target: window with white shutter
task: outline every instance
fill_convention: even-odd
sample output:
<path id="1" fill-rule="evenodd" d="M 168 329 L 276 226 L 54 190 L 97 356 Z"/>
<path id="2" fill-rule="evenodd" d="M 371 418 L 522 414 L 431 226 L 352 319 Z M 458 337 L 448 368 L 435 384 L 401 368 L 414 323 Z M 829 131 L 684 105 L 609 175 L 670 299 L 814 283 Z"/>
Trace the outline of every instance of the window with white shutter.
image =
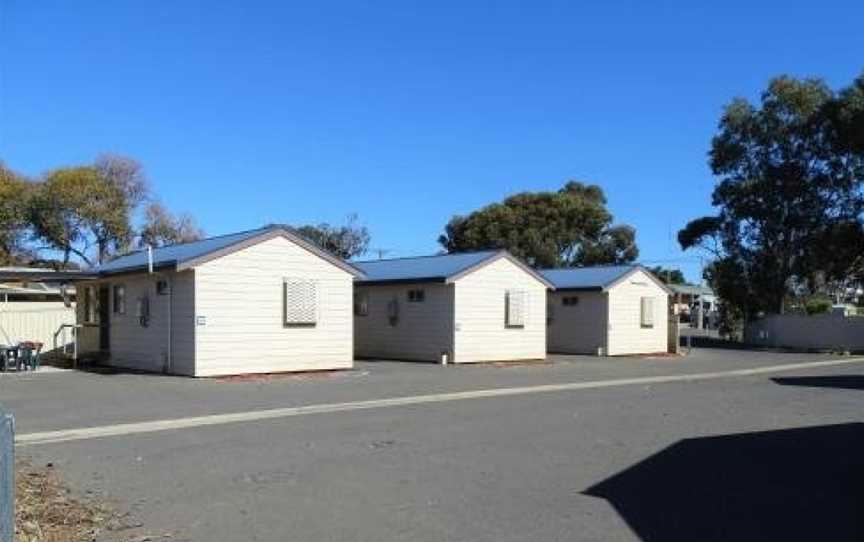
<path id="1" fill-rule="evenodd" d="M 646 328 L 653 328 L 654 324 L 654 299 L 650 297 L 642 297 L 640 305 L 640 319 L 641 327 Z"/>
<path id="2" fill-rule="evenodd" d="M 318 288 L 316 280 L 287 278 L 283 280 L 283 310 L 284 318 L 283 322 L 285 326 L 316 326 L 318 318 Z"/>
<path id="3" fill-rule="evenodd" d="M 527 293 L 523 291 L 510 290 L 505 293 L 505 327 L 524 327 L 527 315 Z"/>

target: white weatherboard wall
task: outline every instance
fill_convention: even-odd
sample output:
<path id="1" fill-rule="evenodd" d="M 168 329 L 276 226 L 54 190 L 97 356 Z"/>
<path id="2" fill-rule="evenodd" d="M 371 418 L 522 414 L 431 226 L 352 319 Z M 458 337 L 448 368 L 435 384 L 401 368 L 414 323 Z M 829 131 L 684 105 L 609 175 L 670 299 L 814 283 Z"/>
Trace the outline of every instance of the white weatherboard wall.
<path id="1" fill-rule="evenodd" d="M 462 277 L 455 281 L 455 345 L 453 361 L 457 363 L 530 359 L 544 359 L 546 354 L 546 285 L 506 258 L 500 258 Z M 507 290 L 526 292 L 526 317 L 523 327 L 508 327 L 505 321 Z"/>
<path id="2" fill-rule="evenodd" d="M 608 355 L 656 353 L 668 352 L 668 293 L 642 270 L 637 270 L 608 289 Z M 641 325 L 641 297 L 653 297 L 653 327 L 648 328 Z"/>
<path id="3" fill-rule="evenodd" d="M 601 350 L 605 353 L 607 346 L 608 299 L 606 293 L 589 291 L 550 291 L 547 296 L 549 322 L 547 329 L 547 347 L 549 352 L 558 353 L 597 355 Z M 574 305 L 563 306 L 564 297 L 576 297 L 579 301 Z"/>
<path id="4" fill-rule="evenodd" d="M 264 372 L 340 369 L 353 367 L 352 293 L 353 275 L 283 237 L 276 237 L 202 264 L 195 268 L 195 376 L 204 376 Z M 286 327 L 283 323 L 283 282 L 285 278 L 310 279 L 317 281 L 319 319 L 314 327 Z"/>
<path id="5" fill-rule="evenodd" d="M 99 287 L 109 287 L 109 357 L 105 362 L 113 366 L 151 372 L 167 372 L 184 375 L 194 375 L 195 360 L 193 315 L 194 311 L 194 271 L 181 272 L 137 273 L 103 279 L 78 285 L 83 299 L 78 304 L 78 322 L 84 322 L 84 306 L 83 297 L 86 287 L 93 287 L 97 293 L 96 324 L 103 324 L 99 320 L 98 297 Z M 89 327 L 81 331 L 79 337 L 79 347 L 82 352 L 96 352 L 99 348 L 99 327 Z M 113 289 L 117 284 L 125 287 L 126 306 L 125 315 L 115 311 Z M 142 325 L 137 313 L 138 300 L 144 297 L 149 298 L 150 316 L 146 326 Z M 158 280 L 169 280 L 171 294 L 157 295 L 156 284 Z M 173 363 L 169 367 L 169 347 Z M 169 321 L 172 322 L 173 338 L 170 332 Z"/>
<path id="6" fill-rule="evenodd" d="M 447 351 L 452 357 L 453 345 L 453 309 L 454 289 L 453 285 L 429 282 L 412 284 L 357 285 L 355 289 L 357 295 L 368 300 L 368 314 L 354 316 L 356 354 L 360 357 L 424 361 L 440 361 L 441 353 Z M 423 302 L 408 302 L 408 290 L 423 289 L 426 297 Z M 395 299 L 398 304 L 398 317 L 392 324 L 388 314 L 388 304 Z"/>

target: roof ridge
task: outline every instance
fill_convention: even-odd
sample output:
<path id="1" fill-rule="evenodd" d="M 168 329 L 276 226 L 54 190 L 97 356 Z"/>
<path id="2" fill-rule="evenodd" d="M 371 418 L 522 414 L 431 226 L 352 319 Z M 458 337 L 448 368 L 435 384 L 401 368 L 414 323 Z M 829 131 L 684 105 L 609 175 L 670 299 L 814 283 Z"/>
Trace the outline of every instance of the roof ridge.
<path id="1" fill-rule="evenodd" d="M 640 264 L 604 264 L 600 265 L 581 266 L 565 267 L 541 268 L 537 271 L 570 271 L 581 270 L 598 269 L 621 268 L 635 268 L 644 267 Z"/>
<path id="2" fill-rule="evenodd" d="M 264 226 L 231 233 L 227 233 L 190 241 L 172 243 L 156 247 L 153 247 L 154 252 L 159 250 L 209 241 L 226 237 L 241 235 L 257 231 L 263 231 L 276 228 L 281 228 L 286 229 L 283 225 L 269 224 Z M 121 258 L 137 254 L 146 251 L 147 246 L 119 255 L 112 259 L 111 262 L 115 261 Z"/>
<path id="3" fill-rule="evenodd" d="M 358 264 L 385 262 L 397 261 L 415 259 L 421 259 L 441 257 L 488 253 L 491 254 L 497 253 L 502 251 L 505 249 L 487 249 L 489 250 L 466 251 L 431 255 L 409 256 L 390 258 L 354 261 L 353 263 Z"/>

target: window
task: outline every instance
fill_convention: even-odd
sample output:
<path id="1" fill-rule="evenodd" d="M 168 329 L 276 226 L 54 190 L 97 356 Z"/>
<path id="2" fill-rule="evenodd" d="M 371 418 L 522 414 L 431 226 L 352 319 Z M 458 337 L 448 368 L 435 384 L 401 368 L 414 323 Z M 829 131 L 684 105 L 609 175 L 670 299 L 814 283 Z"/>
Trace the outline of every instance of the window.
<path id="1" fill-rule="evenodd" d="M 157 295 L 166 295 L 169 293 L 169 289 L 168 280 L 161 279 L 156 281 L 156 291 Z"/>
<path id="2" fill-rule="evenodd" d="M 409 302 L 421 302 L 425 301 L 425 290 L 421 289 L 412 289 L 408 291 L 407 298 Z"/>
<path id="3" fill-rule="evenodd" d="M 527 307 L 527 292 L 512 290 L 505 293 L 505 327 L 515 327 L 520 328 L 525 326 Z"/>
<path id="4" fill-rule="evenodd" d="M 283 282 L 283 322 L 285 326 L 316 326 L 318 317 L 318 290 L 316 281 L 308 279 L 285 278 Z"/>
<path id="5" fill-rule="evenodd" d="M 654 299 L 649 297 L 642 297 L 640 300 L 640 322 L 642 328 L 654 328 Z"/>
<path id="6" fill-rule="evenodd" d="M 391 326 L 395 326 L 398 324 L 399 316 L 399 303 L 398 298 L 394 296 L 394 298 L 389 301 L 387 307 L 387 311 L 388 321 Z"/>
<path id="7" fill-rule="evenodd" d="M 140 327 L 148 327 L 150 322 L 150 310 L 149 295 L 143 295 L 137 299 L 136 312 Z"/>
<path id="8" fill-rule="evenodd" d="M 562 298 L 562 305 L 565 306 L 577 306 L 579 303 L 579 297 L 577 296 L 566 296 Z"/>
<path id="9" fill-rule="evenodd" d="M 367 316 L 369 312 L 369 300 L 367 292 L 354 292 L 354 314 L 357 316 Z"/>
<path id="10" fill-rule="evenodd" d="M 126 311 L 126 296 L 125 285 L 120 284 L 113 286 L 113 313 L 119 315 L 125 315 Z"/>
<path id="11" fill-rule="evenodd" d="M 91 286 L 84 287 L 84 322 L 89 323 L 95 323 L 96 319 L 95 294 L 95 288 Z"/>

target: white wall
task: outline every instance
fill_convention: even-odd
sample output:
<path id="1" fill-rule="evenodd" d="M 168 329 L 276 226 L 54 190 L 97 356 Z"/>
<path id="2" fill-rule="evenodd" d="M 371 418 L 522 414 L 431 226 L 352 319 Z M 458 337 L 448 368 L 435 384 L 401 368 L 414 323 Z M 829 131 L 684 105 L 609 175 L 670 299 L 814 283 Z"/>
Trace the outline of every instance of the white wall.
<path id="1" fill-rule="evenodd" d="M 811 316 L 789 314 L 785 315 L 772 315 L 747 325 L 744 342 L 762 346 L 794 348 L 807 350 L 811 349 L 820 350 L 826 349 L 859 352 L 864 351 L 864 317 L 853 316 L 849 317 L 830 315 Z"/>
<path id="2" fill-rule="evenodd" d="M 358 295 L 365 295 L 368 299 L 368 316 L 354 316 L 355 338 L 355 352 L 358 357 L 424 361 L 439 361 L 442 350 L 453 354 L 453 286 L 440 283 L 424 283 L 419 284 L 356 285 L 355 289 Z M 399 315 L 395 325 L 391 325 L 387 309 L 388 303 L 394 299 L 398 299 Z M 407 302 L 407 292 L 411 289 L 424 289 L 426 299 L 422 302 Z"/>
<path id="3" fill-rule="evenodd" d="M 123 275 L 78 285 L 81 297 L 79 317 L 83 323 L 84 294 L 86 286 L 94 286 L 98 303 L 98 289 L 102 286 L 109 286 L 109 357 L 105 362 L 113 366 L 152 372 L 169 372 L 175 374 L 192 375 L 194 366 L 194 271 L 177 272 L 162 272 L 151 275 L 144 273 Z M 98 328 L 89 328 L 82 332 L 79 346 L 82 352 L 95 352 L 99 349 Z M 115 311 L 113 295 L 114 285 L 124 285 L 126 293 L 126 311 L 123 315 Z M 149 297 L 150 317 L 147 327 L 143 326 L 137 314 L 138 299 Z M 155 282 L 162 279 L 169 280 L 173 297 L 173 313 L 171 315 L 172 295 L 157 295 Z M 173 321 L 173 365 L 168 365 L 170 340 L 169 321 Z M 99 311 L 97 306 L 96 313 L 98 322 Z"/>
<path id="4" fill-rule="evenodd" d="M 195 327 L 196 354 L 195 375 L 200 376 L 262 372 L 317 370 L 350 368 L 353 364 L 352 291 L 353 277 L 348 272 L 280 236 L 203 264 L 195 268 L 195 318 L 202 319 L 202 324 Z M 283 322 L 283 278 L 315 279 L 318 284 L 318 323 L 313 327 L 284 327 Z"/>
<path id="5" fill-rule="evenodd" d="M 454 361 L 458 363 L 470 362 L 533 359 L 543 359 L 546 355 L 546 285 L 506 258 L 500 258 L 455 281 L 455 344 Z M 507 327 L 505 318 L 506 308 L 506 294 L 508 290 L 524 291 L 526 295 L 527 313 L 524 327 Z"/>
<path id="6" fill-rule="evenodd" d="M 608 355 L 656 353 L 668 352 L 668 294 L 650 277 L 640 269 L 612 287 L 608 291 L 609 306 Z M 654 299 L 654 325 L 650 328 L 642 328 L 641 323 L 641 297 L 650 297 Z"/>
<path id="7" fill-rule="evenodd" d="M 43 353 L 52 350 L 54 333 L 64 324 L 75 324 L 75 308 L 65 306 L 63 302 L 49 301 L 11 301 L 9 302 L 0 302 L 0 344 L 13 344 L 25 341 L 43 342 Z M 71 330 L 67 330 L 66 337 L 66 342 L 71 343 L 72 337 Z M 58 336 L 58 348 L 62 347 L 62 340 Z"/>
<path id="8" fill-rule="evenodd" d="M 597 355 L 600 348 L 605 352 L 607 344 L 607 324 L 608 320 L 607 307 L 607 295 L 602 292 L 585 291 L 585 292 L 550 291 L 547 296 L 547 302 L 551 316 L 547 330 L 547 347 L 549 352 L 558 353 Z M 563 297 L 575 297 L 579 298 L 578 305 L 563 306 L 562 301 Z"/>

